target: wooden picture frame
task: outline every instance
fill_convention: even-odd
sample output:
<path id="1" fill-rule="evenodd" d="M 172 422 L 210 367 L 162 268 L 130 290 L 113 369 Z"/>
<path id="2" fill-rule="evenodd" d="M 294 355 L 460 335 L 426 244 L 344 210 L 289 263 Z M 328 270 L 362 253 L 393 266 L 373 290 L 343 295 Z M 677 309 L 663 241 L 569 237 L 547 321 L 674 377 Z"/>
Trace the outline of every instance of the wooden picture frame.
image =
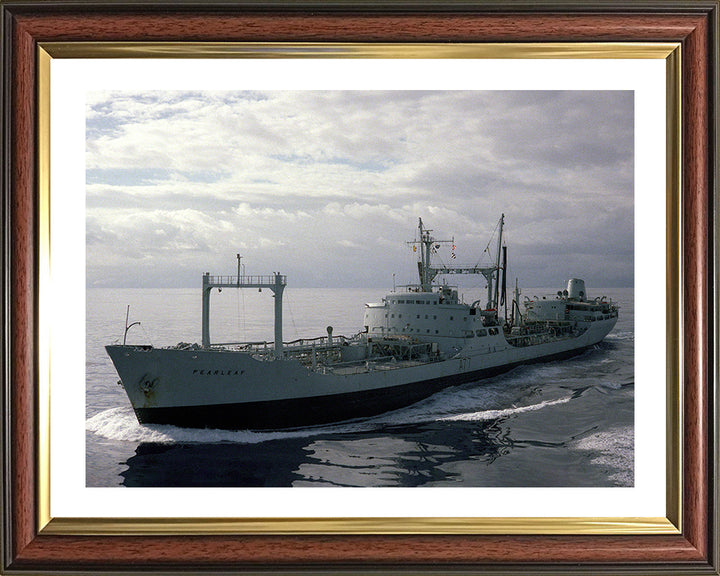
<path id="1" fill-rule="evenodd" d="M 531 6 L 509 2 L 481 4 L 353 3 L 146 2 L 46 1 L 2 2 L 2 75 L 3 311 L 3 570 L 9 573 L 50 573 L 66 571 L 261 572 L 429 571 L 614 573 L 636 572 L 718 574 L 716 337 L 717 333 L 716 254 L 717 101 L 718 1 L 676 1 L 648 3 L 591 3 L 541 2 Z M 681 204 L 668 212 L 669 237 L 678 237 L 683 253 L 667 255 L 670 269 L 676 268 L 681 291 L 668 280 L 668 294 L 680 313 L 672 320 L 678 339 L 668 344 L 681 354 L 681 362 L 669 369 L 677 375 L 680 395 L 674 399 L 680 431 L 669 439 L 669 476 L 676 479 L 676 497 L 669 490 L 667 519 L 673 530 L 602 533 L 530 533 L 510 523 L 477 533 L 409 525 L 386 532 L 375 525 L 363 530 L 284 530 L 265 523 L 259 530 L 234 533 L 232 527 L 199 532 L 196 524 L 177 521 L 166 533 L 141 522 L 78 528 L 46 524 L 48 502 L 39 486 L 47 472 L 40 456 L 48 439 L 42 399 L 38 393 L 40 354 L 38 343 L 39 277 L 43 259 L 39 194 L 48 173 L 43 154 L 47 111 L 41 110 L 38 89 L 46 45 L 61 43 L 67 54 L 82 53 L 86 43 L 117 43 L 209 43 L 221 47 L 225 42 L 278 43 L 554 43 L 605 42 L 679 44 L 667 66 L 680 66 L 679 149 L 669 150 L 669 181 L 677 181 Z"/>

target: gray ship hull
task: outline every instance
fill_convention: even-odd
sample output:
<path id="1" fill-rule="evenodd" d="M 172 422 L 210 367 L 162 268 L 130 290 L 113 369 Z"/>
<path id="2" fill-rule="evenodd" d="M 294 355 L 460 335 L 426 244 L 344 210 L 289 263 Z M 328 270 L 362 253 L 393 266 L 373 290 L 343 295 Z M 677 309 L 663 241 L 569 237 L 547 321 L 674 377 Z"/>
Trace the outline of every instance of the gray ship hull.
<path id="1" fill-rule="evenodd" d="M 502 333 L 481 339 L 468 339 L 462 349 L 451 358 L 426 362 L 414 361 L 395 361 L 383 363 L 359 363 L 355 369 L 335 370 L 313 369 L 292 358 L 275 358 L 228 350 L 179 349 L 113 345 L 106 347 L 139 421 L 143 423 L 169 424 L 186 427 L 233 429 L 277 429 L 321 424 L 376 415 L 415 403 L 446 387 L 491 377 L 520 365 L 566 358 L 578 354 L 602 340 L 615 324 L 616 318 L 591 323 L 580 335 L 522 347 L 510 345 Z"/>
<path id="2" fill-rule="evenodd" d="M 411 383 L 363 391 L 269 401 L 191 406 L 159 407 L 144 407 L 135 409 L 139 422 L 150 424 L 170 424 L 183 427 L 197 428 L 244 429 L 262 430 L 311 426 L 378 415 L 404 407 L 424 399 L 445 388 L 495 376 L 524 363 L 517 363 Z M 565 359 L 583 352 L 585 347 L 536 359 L 537 362 Z"/>

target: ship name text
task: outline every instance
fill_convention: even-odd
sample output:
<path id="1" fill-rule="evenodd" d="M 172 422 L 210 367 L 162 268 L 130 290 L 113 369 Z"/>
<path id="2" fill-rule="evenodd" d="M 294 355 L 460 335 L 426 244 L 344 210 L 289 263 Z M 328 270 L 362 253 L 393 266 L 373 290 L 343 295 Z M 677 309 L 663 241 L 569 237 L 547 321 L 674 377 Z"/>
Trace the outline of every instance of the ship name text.
<path id="1" fill-rule="evenodd" d="M 244 370 L 225 370 L 215 369 L 217 370 L 209 369 L 194 369 L 192 373 L 194 375 L 217 376 L 233 376 L 242 375 L 244 372 Z"/>

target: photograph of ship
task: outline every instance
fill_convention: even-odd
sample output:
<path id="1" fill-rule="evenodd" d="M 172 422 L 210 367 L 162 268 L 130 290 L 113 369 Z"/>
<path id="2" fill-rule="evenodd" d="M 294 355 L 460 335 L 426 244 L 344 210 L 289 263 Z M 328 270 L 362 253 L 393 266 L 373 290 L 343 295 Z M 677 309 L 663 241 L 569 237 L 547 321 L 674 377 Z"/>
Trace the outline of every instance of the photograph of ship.
<path id="1" fill-rule="evenodd" d="M 625 91 L 273 91 L 219 92 L 115 91 L 88 94 L 86 152 L 87 317 L 86 362 L 87 486 L 446 486 L 597 487 L 634 485 L 634 302 L 633 93 Z"/>

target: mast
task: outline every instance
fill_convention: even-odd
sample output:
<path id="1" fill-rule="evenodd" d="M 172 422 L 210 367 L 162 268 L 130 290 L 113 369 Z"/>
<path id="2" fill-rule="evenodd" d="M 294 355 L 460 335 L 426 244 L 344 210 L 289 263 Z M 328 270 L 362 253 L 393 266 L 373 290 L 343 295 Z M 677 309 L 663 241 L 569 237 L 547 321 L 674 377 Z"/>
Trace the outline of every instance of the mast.
<path id="1" fill-rule="evenodd" d="M 502 214 L 498 224 L 499 232 L 497 244 L 497 249 L 495 265 L 487 268 L 482 269 L 482 273 L 485 277 L 487 282 L 487 299 L 486 310 L 498 310 L 499 275 L 499 273 L 501 267 L 500 258 L 502 246 L 502 236 L 504 224 L 504 214 Z"/>
<path id="2" fill-rule="evenodd" d="M 454 244 L 454 238 L 449 240 L 440 240 L 436 239 L 430 234 L 432 230 L 424 228 L 421 217 L 419 220 L 419 240 L 408 242 L 408 244 L 412 244 L 416 251 L 418 243 L 420 246 L 420 259 L 418 262 L 418 269 L 420 281 L 420 287 L 423 292 L 432 292 L 432 283 L 437 275 L 444 274 L 482 274 L 488 277 L 488 274 L 492 275 L 497 267 L 459 267 L 451 266 L 433 267 L 431 264 L 431 255 L 434 244 L 447 243 Z M 489 297 L 492 293 L 490 288 Z"/>
<path id="3" fill-rule="evenodd" d="M 520 313 L 519 303 L 521 294 L 520 290 L 518 286 L 518 279 L 516 278 L 514 293 L 511 312 L 511 322 L 512 326 L 516 326 L 522 324 L 522 317 Z"/>
<path id="4" fill-rule="evenodd" d="M 428 271 L 430 264 L 430 230 L 424 230 L 422 220 L 420 217 L 418 226 L 420 242 L 421 256 L 420 278 L 421 288 L 424 291 L 428 291 L 431 289 L 429 285 L 431 281 L 428 278 Z"/>
<path id="5" fill-rule="evenodd" d="M 420 247 L 420 259 L 418 263 L 418 268 L 421 290 L 429 293 L 432 289 L 432 283 L 435 277 L 440 273 L 438 268 L 432 268 L 431 262 L 432 245 L 442 243 L 454 243 L 454 239 L 448 240 L 437 240 L 431 236 L 432 229 L 425 229 L 421 218 L 419 218 L 418 231 L 419 229 L 419 240 L 407 243 L 412 244 L 416 250 L 419 243 Z"/>
<path id="6" fill-rule="evenodd" d="M 497 246 L 497 250 L 495 270 L 495 275 L 494 296 L 491 307 L 496 309 L 499 314 L 499 279 L 501 266 L 500 264 L 501 260 L 502 238 L 504 223 L 504 214 L 502 214 L 499 224 L 499 230 Z"/>

